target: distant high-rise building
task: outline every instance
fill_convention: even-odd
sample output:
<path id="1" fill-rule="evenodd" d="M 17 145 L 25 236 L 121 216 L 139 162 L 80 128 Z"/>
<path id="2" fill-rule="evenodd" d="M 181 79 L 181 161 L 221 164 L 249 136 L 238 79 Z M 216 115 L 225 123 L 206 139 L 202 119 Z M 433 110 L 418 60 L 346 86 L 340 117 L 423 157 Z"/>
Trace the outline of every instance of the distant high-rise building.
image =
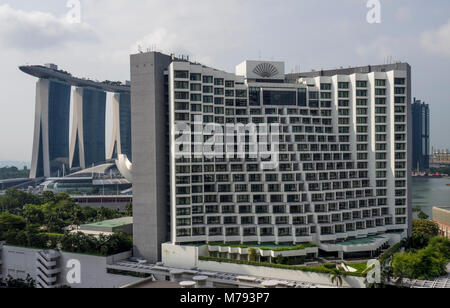
<path id="1" fill-rule="evenodd" d="M 72 131 L 70 147 L 70 167 L 84 169 L 100 163 L 104 163 L 106 159 L 105 148 L 105 128 L 106 106 L 106 92 L 92 88 L 81 87 L 74 90 L 74 105 Z"/>
<path id="2" fill-rule="evenodd" d="M 195 63 L 152 52 L 131 56 L 133 148 L 134 235 L 136 254 L 152 262 L 158 261 L 164 240 L 179 245 L 197 243 L 254 243 L 278 245 L 314 242 L 323 252 L 336 254 L 373 252 L 411 231 L 410 146 L 411 67 L 405 63 L 286 75 L 283 62 L 247 61 L 236 68 L 236 75 Z M 246 152 L 243 156 L 229 156 L 220 152 L 213 156 L 204 149 L 205 141 L 216 140 L 216 147 L 235 148 L 235 142 L 250 140 L 250 136 L 222 136 L 228 127 L 242 127 L 251 135 L 253 125 L 275 125 L 279 128 L 271 138 L 271 160 L 264 155 L 256 157 L 249 156 L 250 145 L 243 146 Z M 256 130 L 259 143 L 267 142 L 267 127 Z M 201 130 L 206 126 L 215 126 L 217 134 Z M 192 135 L 181 134 L 179 127 L 194 131 Z M 277 162 L 269 168 L 263 168 L 273 160 Z M 355 238 L 359 244 L 349 247 Z M 201 129 L 195 130 L 199 120 Z M 186 153 L 176 152 L 182 148 Z"/>
<path id="3" fill-rule="evenodd" d="M 413 138 L 412 149 L 413 147 L 413 157 L 412 168 L 415 170 L 426 170 L 430 168 L 430 108 L 428 104 L 422 103 L 423 102 L 414 98 L 414 102 L 412 105 L 412 116 Z"/>
<path id="4" fill-rule="evenodd" d="M 125 154 L 131 162 L 132 156 L 131 123 L 131 98 L 129 93 L 116 93 L 113 97 L 113 132 L 110 153 L 108 158 L 117 158 L 119 154 Z"/>
<path id="5" fill-rule="evenodd" d="M 46 65 L 20 66 L 20 70 L 29 75 L 39 78 L 36 88 L 36 109 L 32 164 L 30 172 L 30 178 L 61 176 L 68 173 L 71 166 L 83 168 L 103 163 L 105 159 L 105 126 L 106 92 L 114 93 L 119 105 L 117 117 L 120 127 L 114 135 L 115 140 L 121 140 L 121 145 L 118 149 L 119 153 L 131 153 L 130 145 L 130 126 L 129 105 L 130 87 L 129 83 L 107 81 L 101 82 L 76 77 L 65 71 L 59 70 L 57 65 L 53 64 L 44 64 Z M 69 144 L 71 87 L 76 87 L 74 101 L 74 122 L 71 149 Z"/>
<path id="6" fill-rule="evenodd" d="M 36 85 L 36 100 L 35 123 L 33 145 L 33 153 L 30 174 L 30 178 L 50 177 L 60 175 L 69 170 L 69 128 L 70 106 L 70 85 L 60 81 L 49 79 L 39 79 Z"/>

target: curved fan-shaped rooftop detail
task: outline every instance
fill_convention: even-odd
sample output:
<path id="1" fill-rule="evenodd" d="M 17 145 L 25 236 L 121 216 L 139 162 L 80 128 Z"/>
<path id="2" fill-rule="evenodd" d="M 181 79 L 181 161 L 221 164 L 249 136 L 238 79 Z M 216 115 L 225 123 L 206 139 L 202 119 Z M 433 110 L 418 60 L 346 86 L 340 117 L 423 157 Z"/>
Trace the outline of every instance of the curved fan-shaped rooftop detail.
<path id="1" fill-rule="evenodd" d="M 275 76 L 280 73 L 279 72 L 275 66 L 269 63 L 262 63 L 258 65 L 257 65 L 253 72 L 257 75 L 264 78 L 270 78 Z"/>
<path id="2" fill-rule="evenodd" d="M 122 175 L 124 177 L 131 182 L 132 182 L 132 163 L 129 161 L 127 156 L 123 154 L 119 154 L 121 155 L 118 155 L 118 159 L 116 161 L 116 165 L 118 169 Z"/>

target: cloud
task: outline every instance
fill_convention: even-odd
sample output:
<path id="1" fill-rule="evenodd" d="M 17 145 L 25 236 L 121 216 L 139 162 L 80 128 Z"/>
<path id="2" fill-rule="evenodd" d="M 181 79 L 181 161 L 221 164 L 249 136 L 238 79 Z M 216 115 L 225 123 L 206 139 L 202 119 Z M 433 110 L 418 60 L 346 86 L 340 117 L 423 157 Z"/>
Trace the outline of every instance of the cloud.
<path id="1" fill-rule="evenodd" d="M 97 40 L 95 33 L 91 27 L 85 23 L 71 23 L 64 17 L 59 18 L 49 13 L 34 11 L 28 12 L 15 9 L 6 4 L 0 6 L 0 41 L 4 46 L 26 51 L 47 49 L 61 46 L 67 43 L 75 41 L 92 42 Z"/>
<path id="2" fill-rule="evenodd" d="M 433 54 L 445 56 L 450 56 L 450 20 L 438 29 L 432 31 L 428 31 L 423 33 L 420 40 L 422 48 L 428 52 Z"/>

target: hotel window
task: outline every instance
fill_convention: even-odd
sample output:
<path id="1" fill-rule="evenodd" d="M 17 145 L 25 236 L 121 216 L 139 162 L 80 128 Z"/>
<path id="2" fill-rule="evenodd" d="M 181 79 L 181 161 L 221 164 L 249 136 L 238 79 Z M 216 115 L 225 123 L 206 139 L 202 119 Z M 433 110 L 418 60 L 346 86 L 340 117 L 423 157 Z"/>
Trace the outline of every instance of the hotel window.
<path id="1" fill-rule="evenodd" d="M 338 88 L 341 89 L 349 89 L 349 83 L 347 82 L 339 82 L 338 84 Z"/>
<path id="2" fill-rule="evenodd" d="M 175 110 L 178 111 L 185 111 L 189 110 L 189 103 L 177 102 L 175 104 Z"/>
<path id="3" fill-rule="evenodd" d="M 191 73 L 190 78 L 191 81 L 202 81 L 202 77 L 201 74 L 195 73 Z"/>
<path id="4" fill-rule="evenodd" d="M 375 89 L 375 95 L 380 96 L 386 96 L 386 89 Z"/>
<path id="5" fill-rule="evenodd" d="M 356 81 L 356 87 L 361 88 L 367 88 L 367 81 Z"/>
<path id="6" fill-rule="evenodd" d="M 200 94 L 191 94 L 191 101 L 196 102 L 201 102 L 202 100 L 202 95 Z"/>
<path id="7" fill-rule="evenodd" d="M 249 102 L 250 106 L 260 106 L 261 104 L 260 94 L 261 90 L 260 88 L 250 87 L 249 90 Z"/>
<path id="8" fill-rule="evenodd" d="M 236 97 L 243 98 L 247 98 L 247 90 L 238 90 L 234 91 L 236 92 Z"/>
<path id="9" fill-rule="evenodd" d="M 214 83 L 213 82 L 213 76 L 203 76 L 203 83 L 210 84 Z"/>
<path id="10" fill-rule="evenodd" d="M 406 88 L 398 87 L 396 87 L 395 90 L 395 94 L 398 95 L 404 95 L 406 92 Z"/>
<path id="11" fill-rule="evenodd" d="M 189 98 L 189 93 L 187 92 L 175 92 L 175 99 L 186 100 L 190 99 Z"/>
<path id="12" fill-rule="evenodd" d="M 323 90 L 327 91 L 331 90 L 332 85 L 329 83 L 322 83 L 321 86 L 321 90 Z"/>
<path id="13" fill-rule="evenodd" d="M 257 231 L 256 228 L 244 228 L 244 236 L 255 236 L 257 235 Z"/>
<path id="14" fill-rule="evenodd" d="M 405 104 L 406 100 L 406 98 L 401 96 L 400 97 L 396 97 L 395 99 L 395 103 L 398 104 Z"/>
<path id="15" fill-rule="evenodd" d="M 201 84 L 197 84 L 193 83 L 190 86 L 190 90 L 196 92 L 200 92 L 202 91 L 202 87 Z"/>
<path id="16" fill-rule="evenodd" d="M 177 229 L 177 237 L 187 237 L 191 236 L 191 230 L 189 229 Z"/>
<path id="17" fill-rule="evenodd" d="M 221 228 L 209 228 L 209 236 L 221 236 L 223 233 L 223 229 Z"/>
<path id="18" fill-rule="evenodd" d="M 203 93 L 205 93 L 209 94 L 213 93 L 213 87 L 211 86 L 203 86 Z"/>
<path id="19" fill-rule="evenodd" d="M 357 90 L 356 92 L 356 96 L 361 97 L 366 97 L 367 95 L 367 90 Z"/>
<path id="20" fill-rule="evenodd" d="M 225 83 L 225 87 L 229 88 L 233 88 L 234 86 L 234 81 L 226 81 Z"/>
<path id="21" fill-rule="evenodd" d="M 191 107 L 191 112 L 202 112 L 202 105 L 200 104 L 192 104 Z"/>
<path id="22" fill-rule="evenodd" d="M 234 97 L 235 92 L 233 91 L 235 90 L 226 90 L 225 92 L 225 96 L 228 97 Z"/>
<path id="23" fill-rule="evenodd" d="M 177 89 L 185 89 L 185 90 L 189 89 L 189 82 L 185 81 L 175 81 L 174 84 L 174 88 Z"/>
<path id="24" fill-rule="evenodd" d="M 404 78 L 395 78 L 395 85 L 405 85 L 406 83 L 406 79 Z"/>
<path id="25" fill-rule="evenodd" d="M 298 106 L 306 107 L 307 105 L 307 89 L 305 88 L 301 88 L 299 89 L 298 90 Z"/>
<path id="26" fill-rule="evenodd" d="M 260 231 L 260 236 L 272 236 L 274 235 L 274 231 L 273 228 L 261 228 Z"/>
<path id="27" fill-rule="evenodd" d="M 180 79 L 189 79 L 189 71 L 176 71 L 174 72 L 175 78 Z"/>
<path id="28" fill-rule="evenodd" d="M 339 94 L 339 98 L 348 98 L 350 95 L 348 91 L 339 91 L 338 96 Z"/>
<path id="29" fill-rule="evenodd" d="M 224 79 L 220 78 L 215 78 L 214 81 L 214 85 L 217 86 L 224 86 Z"/>
<path id="30" fill-rule="evenodd" d="M 386 80 L 382 79 L 376 79 L 375 84 L 376 87 L 385 87 L 386 85 Z"/>

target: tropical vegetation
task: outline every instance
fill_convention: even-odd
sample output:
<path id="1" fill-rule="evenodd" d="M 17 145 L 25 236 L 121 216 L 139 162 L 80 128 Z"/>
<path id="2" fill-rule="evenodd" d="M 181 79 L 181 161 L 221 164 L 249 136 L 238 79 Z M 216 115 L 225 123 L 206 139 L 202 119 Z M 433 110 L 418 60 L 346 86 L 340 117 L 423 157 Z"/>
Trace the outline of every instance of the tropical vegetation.
<path id="1" fill-rule="evenodd" d="M 101 255 L 111 255 L 132 249 L 132 240 L 129 236 L 122 233 L 118 233 L 108 236 L 95 237 L 81 233 L 70 233 L 72 226 L 122 217 L 118 211 L 105 208 L 96 209 L 88 207 L 82 207 L 78 205 L 66 194 L 60 194 L 56 195 L 51 192 L 47 192 L 39 196 L 15 190 L 8 190 L 4 196 L 0 196 L 0 241 L 4 241 L 9 245 L 42 249 L 60 249 L 67 252 L 82 253 Z"/>

